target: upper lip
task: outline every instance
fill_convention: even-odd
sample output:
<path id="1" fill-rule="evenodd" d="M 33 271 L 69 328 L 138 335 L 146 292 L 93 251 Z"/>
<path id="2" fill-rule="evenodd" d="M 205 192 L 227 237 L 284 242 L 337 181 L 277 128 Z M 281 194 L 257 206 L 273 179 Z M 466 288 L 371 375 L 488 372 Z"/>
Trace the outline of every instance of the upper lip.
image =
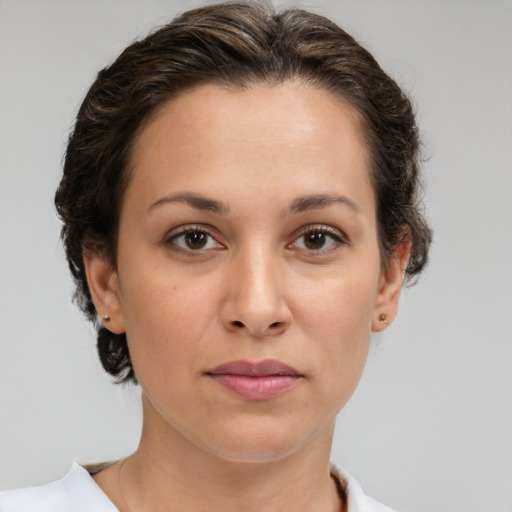
<path id="1" fill-rule="evenodd" d="M 280 361 L 272 359 L 267 359 L 260 361 L 254 362 L 243 360 L 231 361 L 220 365 L 206 372 L 209 375 L 238 375 L 256 377 L 262 377 L 276 375 L 280 375 L 301 376 L 301 374 L 294 368 Z"/>

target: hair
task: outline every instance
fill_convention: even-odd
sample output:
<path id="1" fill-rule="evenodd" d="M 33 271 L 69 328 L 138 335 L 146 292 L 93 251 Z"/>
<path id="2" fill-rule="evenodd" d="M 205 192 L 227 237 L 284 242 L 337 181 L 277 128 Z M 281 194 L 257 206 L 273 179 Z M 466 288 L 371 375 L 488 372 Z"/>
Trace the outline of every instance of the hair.
<path id="1" fill-rule="evenodd" d="M 152 112 L 165 102 L 198 85 L 209 84 L 244 89 L 256 84 L 274 85 L 293 80 L 332 92 L 354 108 L 358 115 L 370 155 L 370 176 L 376 195 L 378 232 L 382 260 L 385 264 L 394 248 L 406 237 L 412 247 L 405 275 L 407 281 L 418 275 L 426 265 L 431 236 L 420 201 L 419 137 L 411 103 L 401 89 L 380 67 L 372 55 L 343 30 L 327 18 L 299 9 L 290 9 L 278 12 L 267 2 L 228 2 L 207 6 L 187 12 L 126 48 L 112 64 L 99 72 L 79 110 L 74 128 L 70 136 L 64 162 L 63 176 L 55 197 L 57 211 L 63 223 L 62 236 L 70 269 L 76 284 L 75 301 L 97 328 L 97 348 L 103 367 L 120 382 L 136 380 L 129 353 L 125 334 L 115 334 L 104 328 L 98 320 L 87 283 L 83 260 L 83 251 L 95 251 L 103 254 L 115 268 L 120 205 L 129 180 L 130 153 L 137 135 Z"/>

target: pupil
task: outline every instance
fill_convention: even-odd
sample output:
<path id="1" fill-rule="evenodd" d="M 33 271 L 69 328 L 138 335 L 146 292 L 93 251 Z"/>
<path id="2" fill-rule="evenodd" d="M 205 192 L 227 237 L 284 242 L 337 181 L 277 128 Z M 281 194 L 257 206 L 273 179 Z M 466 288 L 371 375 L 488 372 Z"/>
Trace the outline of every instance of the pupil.
<path id="1" fill-rule="evenodd" d="M 204 233 L 196 231 L 198 232 L 194 232 L 186 233 L 185 237 L 186 243 L 191 249 L 198 249 L 202 248 L 206 245 L 207 241 L 207 235 Z"/>
<path id="2" fill-rule="evenodd" d="M 305 242 L 306 246 L 310 249 L 320 249 L 325 243 L 325 235 L 324 233 L 320 233 L 316 232 L 318 233 L 311 233 L 305 236 Z"/>

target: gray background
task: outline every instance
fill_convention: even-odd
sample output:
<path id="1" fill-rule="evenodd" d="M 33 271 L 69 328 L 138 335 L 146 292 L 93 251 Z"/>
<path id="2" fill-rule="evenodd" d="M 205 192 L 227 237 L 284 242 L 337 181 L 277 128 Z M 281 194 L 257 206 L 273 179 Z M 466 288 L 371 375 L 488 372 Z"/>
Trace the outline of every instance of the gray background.
<path id="1" fill-rule="evenodd" d="M 299 4 L 329 16 L 362 41 L 415 100 L 426 146 L 427 204 L 435 235 L 431 264 L 418 286 L 405 292 L 398 321 L 375 341 L 366 373 L 354 397 L 339 417 L 332 458 L 359 479 L 367 493 L 391 506 L 409 511 L 512 511 L 512 182 L 512 3 L 508 1 L 319 0 Z M 63 147 L 78 106 L 95 74 L 130 41 L 183 10 L 202 3 L 189 1 L 0 0 L 0 489 L 34 484 L 61 477 L 74 457 L 83 463 L 121 457 L 136 448 L 140 418 L 138 390 L 113 387 L 96 360 L 93 332 L 70 303 L 72 288 L 59 240 L 59 226 L 51 202 L 59 178 Z"/>

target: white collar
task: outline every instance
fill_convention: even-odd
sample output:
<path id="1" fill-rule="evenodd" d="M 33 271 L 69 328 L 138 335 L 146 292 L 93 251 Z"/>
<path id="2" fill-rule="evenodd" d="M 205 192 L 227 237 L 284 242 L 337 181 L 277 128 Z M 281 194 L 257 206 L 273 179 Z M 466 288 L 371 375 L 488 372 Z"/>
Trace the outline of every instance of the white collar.
<path id="1" fill-rule="evenodd" d="M 74 462 L 69 471 L 62 479 L 40 486 L 4 492 L 0 492 L 0 511 L 5 512 L 71 512 L 118 512 L 118 510 L 93 479 L 86 468 Z M 331 469 L 332 474 L 336 477 L 345 491 L 348 499 L 348 512 L 394 512 L 387 507 L 366 496 L 358 482 L 341 469 L 333 465 Z M 105 463 L 102 468 L 110 465 Z"/>

